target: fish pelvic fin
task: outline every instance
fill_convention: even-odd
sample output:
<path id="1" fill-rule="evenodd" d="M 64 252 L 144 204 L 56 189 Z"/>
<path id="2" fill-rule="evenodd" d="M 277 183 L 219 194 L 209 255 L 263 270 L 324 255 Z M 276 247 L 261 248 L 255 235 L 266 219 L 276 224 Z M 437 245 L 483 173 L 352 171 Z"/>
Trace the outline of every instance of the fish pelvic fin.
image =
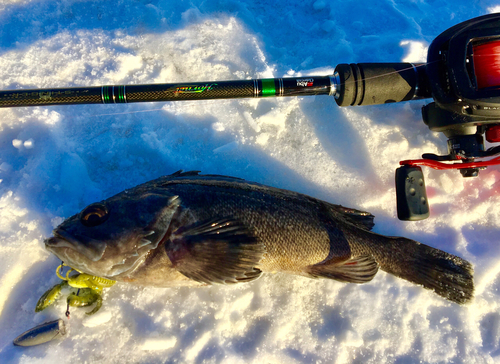
<path id="1" fill-rule="evenodd" d="M 330 278 L 341 282 L 354 283 L 365 283 L 371 281 L 378 271 L 379 265 L 371 255 L 363 255 L 338 262 L 338 259 L 333 259 L 326 262 L 307 267 L 306 271 L 310 276 L 315 277 Z"/>
<path id="2" fill-rule="evenodd" d="M 261 271 L 255 267 L 259 264 L 265 251 L 263 244 L 255 238 L 241 222 L 228 218 L 222 218 L 193 224 L 187 227 L 182 227 L 175 231 L 165 245 L 166 252 L 175 269 L 187 277 L 196 281 L 209 284 L 217 283 L 224 284 L 246 282 L 254 280 L 260 277 Z"/>
<path id="3" fill-rule="evenodd" d="M 438 249 L 417 242 L 410 239 L 398 237 L 389 237 L 384 245 L 386 251 L 392 251 L 397 253 L 384 254 L 384 258 L 391 257 L 390 260 L 380 259 L 381 269 L 394 275 L 420 285 L 453 302 L 460 304 L 464 304 L 470 302 L 474 297 L 473 267 L 469 262 L 461 258 Z"/>

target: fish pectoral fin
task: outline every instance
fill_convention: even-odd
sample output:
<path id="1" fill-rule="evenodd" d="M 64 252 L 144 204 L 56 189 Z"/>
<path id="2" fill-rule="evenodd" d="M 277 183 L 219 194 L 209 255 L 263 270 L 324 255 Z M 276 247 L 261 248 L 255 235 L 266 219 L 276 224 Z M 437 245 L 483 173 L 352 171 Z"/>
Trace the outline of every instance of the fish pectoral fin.
<path id="1" fill-rule="evenodd" d="M 210 284 L 215 283 L 223 284 L 245 282 L 258 278 L 261 272 L 255 268 L 259 263 L 265 251 L 263 244 L 255 238 L 242 223 L 234 219 L 225 218 L 207 221 L 180 228 L 172 234 L 170 240 L 165 243 L 166 252 L 175 269 L 187 277 L 196 281 Z"/>
<path id="2" fill-rule="evenodd" d="M 308 267 L 307 271 L 311 276 L 316 277 L 328 278 L 343 282 L 356 283 L 365 283 L 371 281 L 378 271 L 379 266 L 372 255 L 365 255 L 348 259 L 341 262 L 329 262 L 314 265 Z"/>

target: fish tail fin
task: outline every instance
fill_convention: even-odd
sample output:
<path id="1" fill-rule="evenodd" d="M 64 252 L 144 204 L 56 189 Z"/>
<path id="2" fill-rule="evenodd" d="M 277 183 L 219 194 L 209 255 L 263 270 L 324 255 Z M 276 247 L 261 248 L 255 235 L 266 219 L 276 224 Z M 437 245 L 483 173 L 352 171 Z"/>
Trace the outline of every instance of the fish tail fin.
<path id="1" fill-rule="evenodd" d="M 439 295 L 453 302 L 460 304 L 464 304 L 470 301 L 473 297 L 474 292 L 473 273 L 473 267 L 469 262 L 461 258 L 445 252 L 417 242 L 410 239 L 398 237 L 389 237 L 383 245 L 387 249 L 382 249 L 381 254 L 376 254 L 375 258 L 380 265 L 381 269 L 389 273 L 434 291 Z"/>

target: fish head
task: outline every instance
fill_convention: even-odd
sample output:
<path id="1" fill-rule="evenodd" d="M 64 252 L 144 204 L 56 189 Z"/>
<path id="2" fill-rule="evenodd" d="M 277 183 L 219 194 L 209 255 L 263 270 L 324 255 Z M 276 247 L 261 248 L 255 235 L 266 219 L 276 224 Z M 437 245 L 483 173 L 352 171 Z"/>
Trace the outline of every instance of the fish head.
<path id="1" fill-rule="evenodd" d="M 79 213 L 67 219 L 53 231 L 54 236 L 45 240 L 46 249 L 53 253 L 67 265 L 81 272 L 102 277 L 115 277 L 121 274 L 128 274 L 137 269 L 146 258 L 147 254 L 158 247 L 166 235 L 173 217 L 180 206 L 180 198 L 165 191 L 155 192 L 140 190 L 136 191 L 132 190 L 123 192 L 104 201 L 92 204 L 86 207 Z"/>

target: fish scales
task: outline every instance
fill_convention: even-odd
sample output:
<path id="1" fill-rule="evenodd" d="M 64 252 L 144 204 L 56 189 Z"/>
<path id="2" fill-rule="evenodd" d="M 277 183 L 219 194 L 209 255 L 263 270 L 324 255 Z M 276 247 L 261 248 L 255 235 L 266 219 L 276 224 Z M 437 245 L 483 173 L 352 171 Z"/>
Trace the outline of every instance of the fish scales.
<path id="1" fill-rule="evenodd" d="M 220 187 L 198 181 L 189 180 L 185 183 L 168 185 L 173 193 L 177 194 L 199 221 L 209 219 L 215 216 L 231 216 L 241 221 L 251 229 L 264 245 L 266 252 L 258 267 L 265 271 L 281 271 L 300 272 L 304 266 L 315 264 L 326 259 L 330 250 L 330 243 L 327 230 L 320 220 L 318 213 L 310 201 L 300 195 L 273 193 L 266 193 L 256 186 L 245 183 L 235 183 L 231 186 Z"/>
<path id="2" fill-rule="evenodd" d="M 405 238 L 383 236 L 369 231 L 373 225 L 373 216 L 369 213 L 332 204 L 301 194 L 230 177 L 180 171 L 125 191 L 106 200 L 89 206 L 64 222 L 54 230 L 54 237 L 46 240 L 46 247 L 69 265 L 83 272 L 116 280 L 144 285 L 165 286 L 250 282 L 265 272 L 281 272 L 301 275 L 313 278 L 331 278 L 342 282 L 365 283 L 372 279 L 379 268 L 397 276 L 423 286 L 454 302 L 463 303 L 470 301 L 473 295 L 473 269 L 469 263 L 458 257 Z"/>

